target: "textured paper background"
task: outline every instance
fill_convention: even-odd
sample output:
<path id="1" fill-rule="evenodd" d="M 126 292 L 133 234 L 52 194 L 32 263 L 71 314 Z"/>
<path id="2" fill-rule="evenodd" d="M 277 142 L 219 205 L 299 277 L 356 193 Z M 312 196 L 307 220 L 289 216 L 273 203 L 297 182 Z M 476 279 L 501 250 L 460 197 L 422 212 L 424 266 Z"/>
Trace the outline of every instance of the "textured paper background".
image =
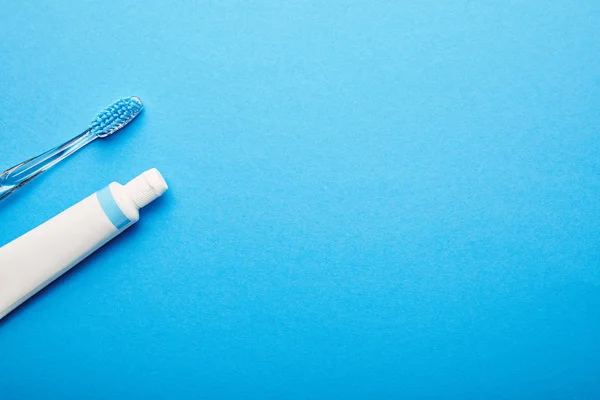
<path id="1" fill-rule="evenodd" d="M 0 128 L 2 169 L 79 134 L 98 111 L 120 96 L 139 95 L 147 108 L 130 128 L 102 142 L 96 142 L 0 205 L 0 243 L 7 242 L 114 180 L 124 182 L 152 166 L 160 169 L 172 187 L 166 196 L 144 211 L 140 223 L 0 323 L 0 399 L 45 398 L 251 398 L 255 399 L 494 398 L 600 398 L 600 151 L 600 46 L 598 1 L 228 1 L 107 1 L 2 2 L 0 21 Z"/>

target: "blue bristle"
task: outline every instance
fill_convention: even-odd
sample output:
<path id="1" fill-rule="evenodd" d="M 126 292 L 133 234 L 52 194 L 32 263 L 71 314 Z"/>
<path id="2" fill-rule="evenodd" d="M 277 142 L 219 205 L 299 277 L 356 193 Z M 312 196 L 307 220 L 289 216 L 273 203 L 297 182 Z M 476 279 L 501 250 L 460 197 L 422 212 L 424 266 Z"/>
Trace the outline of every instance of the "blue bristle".
<path id="1" fill-rule="evenodd" d="M 120 99 L 99 113 L 92 121 L 90 127 L 91 131 L 98 136 L 106 136 L 123 127 L 139 114 L 143 106 L 139 98 L 135 97 L 126 98 Z"/>

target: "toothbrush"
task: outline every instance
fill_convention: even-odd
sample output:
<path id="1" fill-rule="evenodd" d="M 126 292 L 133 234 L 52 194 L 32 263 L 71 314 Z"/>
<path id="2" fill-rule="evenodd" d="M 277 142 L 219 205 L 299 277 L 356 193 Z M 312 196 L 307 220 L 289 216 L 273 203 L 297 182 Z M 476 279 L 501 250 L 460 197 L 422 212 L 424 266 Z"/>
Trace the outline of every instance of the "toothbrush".
<path id="1" fill-rule="evenodd" d="M 45 171 L 76 151 L 98 138 L 104 138 L 113 134 L 128 124 L 141 112 L 143 105 L 140 99 L 136 96 L 120 99 L 99 113 L 92 121 L 87 130 L 70 140 L 38 156 L 25 161 L 0 173 L 0 200 L 5 198 L 24 185 Z"/>

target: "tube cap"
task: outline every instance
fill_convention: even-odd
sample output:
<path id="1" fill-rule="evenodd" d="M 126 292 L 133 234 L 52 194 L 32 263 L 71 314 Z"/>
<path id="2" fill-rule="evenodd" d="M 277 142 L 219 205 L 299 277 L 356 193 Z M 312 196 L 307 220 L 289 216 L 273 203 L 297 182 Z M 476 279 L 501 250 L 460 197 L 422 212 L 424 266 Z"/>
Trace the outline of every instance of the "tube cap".
<path id="1" fill-rule="evenodd" d="M 161 174 L 155 167 L 143 173 L 127 183 L 124 187 L 127 193 L 138 208 L 142 208 L 163 194 L 168 188 L 168 186 Z"/>

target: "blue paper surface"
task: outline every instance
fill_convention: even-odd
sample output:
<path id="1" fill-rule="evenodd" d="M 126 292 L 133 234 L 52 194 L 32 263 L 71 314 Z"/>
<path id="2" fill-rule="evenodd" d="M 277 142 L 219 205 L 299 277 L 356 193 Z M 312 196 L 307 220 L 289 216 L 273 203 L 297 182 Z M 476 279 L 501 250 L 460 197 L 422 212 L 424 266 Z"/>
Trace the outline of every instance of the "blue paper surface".
<path id="1" fill-rule="evenodd" d="M 600 1 L 327 1 L 61 1 L 3 1 L 0 19 L 0 171 L 83 132 L 97 112 L 121 96 L 140 96 L 146 108 L 134 123 L 114 136 L 94 142 L 0 204 L 0 244 L 4 244 L 113 181 L 125 182 L 147 169 L 158 167 L 171 187 L 163 197 L 143 210 L 139 223 L 0 322 L 0 399 L 46 398 L 358 399 L 407 398 L 600 398 L 600 57 Z"/>

